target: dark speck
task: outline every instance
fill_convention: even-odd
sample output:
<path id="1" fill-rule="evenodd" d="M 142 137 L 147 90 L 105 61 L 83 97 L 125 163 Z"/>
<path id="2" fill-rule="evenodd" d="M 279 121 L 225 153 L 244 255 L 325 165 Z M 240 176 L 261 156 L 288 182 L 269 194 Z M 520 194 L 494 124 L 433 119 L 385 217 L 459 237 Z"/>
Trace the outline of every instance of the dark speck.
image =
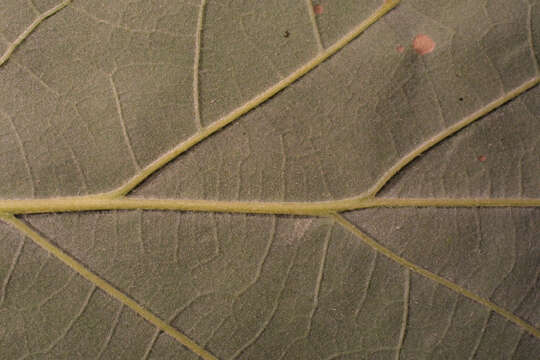
<path id="1" fill-rule="evenodd" d="M 290 32 L 287 30 L 283 33 L 283 37 L 288 38 L 290 36 Z"/>
<path id="2" fill-rule="evenodd" d="M 459 101 L 463 101 L 464 100 L 462 96 L 461 98 L 460 96 Z"/>

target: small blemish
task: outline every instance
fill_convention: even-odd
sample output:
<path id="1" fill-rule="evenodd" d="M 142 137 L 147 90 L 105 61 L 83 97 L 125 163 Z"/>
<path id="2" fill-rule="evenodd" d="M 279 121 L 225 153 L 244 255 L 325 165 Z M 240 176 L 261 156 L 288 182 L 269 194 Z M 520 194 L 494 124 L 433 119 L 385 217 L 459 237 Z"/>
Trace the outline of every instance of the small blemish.
<path id="1" fill-rule="evenodd" d="M 462 101 L 465 99 L 463 97 L 458 97 L 460 98 L 457 100 Z"/>
<path id="2" fill-rule="evenodd" d="M 481 155 L 477 157 L 478 161 L 483 162 L 484 162 L 488 159 L 487 158 L 485 155 Z"/>
<path id="3" fill-rule="evenodd" d="M 397 52 L 399 53 L 403 53 L 405 50 L 404 46 L 400 45 L 399 44 L 396 48 Z"/>
<path id="4" fill-rule="evenodd" d="M 311 225 L 313 220 L 311 219 L 297 219 L 299 220 L 295 221 L 294 227 L 292 233 L 292 237 L 287 241 L 289 245 L 292 245 L 303 237 Z"/>
<path id="5" fill-rule="evenodd" d="M 323 13 L 324 9 L 323 11 L 323 6 L 319 4 L 320 5 L 315 5 L 313 8 L 315 14 L 319 15 Z"/>
<path id="6" fill-rule="evenodd" d="M 418 54 L 423 55 L 430 53 L 435 49 L 435 42 L 432 38 L 427 35 L 423 34 L 419 34 L 414 38 L 413 43 L 413 47 Z"/>
<path id="7" fill-rule="evenodd" d="M 287 30 L 283 32 L 283 37 L 287 38 L 291 35 L 290 34 L 289 30 Z"/>

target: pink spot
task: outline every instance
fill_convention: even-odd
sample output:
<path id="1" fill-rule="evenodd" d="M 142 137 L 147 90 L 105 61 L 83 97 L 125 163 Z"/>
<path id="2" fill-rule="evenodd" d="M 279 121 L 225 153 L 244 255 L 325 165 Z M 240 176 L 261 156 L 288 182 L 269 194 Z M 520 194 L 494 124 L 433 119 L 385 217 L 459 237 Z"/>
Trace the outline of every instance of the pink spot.
<path id="1" fill-rule="evenodd" d="M 485 155 L 481 155 L 477 157 L 478 161 L 483 162 L 484 162 L 488 159 L 487 158 Z"/>
<path id="2" fill-rule="evenodd" d="M 323 13 L 323 6 L 321 5 L 315 5 L 313 8 L 315 14 L 319 15 Z"/>
<path id="3" fill-rule="evenodd" d="M 405 50 L 405 49 L 402 45 L 398 45 L 396 48 L 396 49 L 399 53 L 403 53 Z"/>
<path id="4" fill-rule="evenodd" d="M 414 39 L 413 43 L 413 47 L 418 54 L 423 55 L 430 53 L 434 50 L 435 46 L 435 43 L 433 39 L 427 35 L 423 34 L 418 34 Z"/>

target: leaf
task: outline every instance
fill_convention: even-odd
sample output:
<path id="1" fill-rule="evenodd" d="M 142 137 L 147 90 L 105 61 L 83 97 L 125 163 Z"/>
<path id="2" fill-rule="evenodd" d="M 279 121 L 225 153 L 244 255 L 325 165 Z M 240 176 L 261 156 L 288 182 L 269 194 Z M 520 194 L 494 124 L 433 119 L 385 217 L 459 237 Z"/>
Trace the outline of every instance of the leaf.
<path id="1" fill-rule="evenodd" d="M 103 1 L 1 0 L 0 9 L 0 205 L 0 359 L 137 359 L 533 359 L 540 351 L 540 314 L 538 284 L 540 264 L 540 120 L 539 87 L 540 5 L 538 1 L 353 1 Z"/>

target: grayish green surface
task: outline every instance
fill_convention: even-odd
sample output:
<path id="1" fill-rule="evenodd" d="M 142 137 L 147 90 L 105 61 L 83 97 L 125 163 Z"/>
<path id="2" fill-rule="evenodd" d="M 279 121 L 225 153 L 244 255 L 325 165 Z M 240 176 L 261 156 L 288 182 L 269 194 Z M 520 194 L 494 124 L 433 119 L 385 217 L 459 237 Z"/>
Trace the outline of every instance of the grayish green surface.
<path id="1" fill-rule="evenodd" d="M 540 252 L 540 211 L 535 209 L 378 209 L 352 212 L 345 215 L 361 229 L 398 254 L 413 262 L 502 306 L 538 328 L 540 324 L 539 293 L 537 289 Z M 454 337 L 463 347 L 478 348 L 476 358 L 487 359 L 534 358 L 540 351 L 540 342 L 533 340 L 535 345 L 525 345 L 534 338 L 514 332 L 500 323 L 500 319 L 477 310 L 461 308 L 473 305 L 467 301 L 461 302 L 453 295 L 443 301 L 437 291 L 449 291 L 431 284 L 415 285 L 420 279 L 415 275 L 411 284 L 411 296 L 409 318 L 411 328 L 404 344 L 404 355 L 408 353 L 423 352 L 431 348 L 425 334 L 436 338 L 441 332 L 450 338 Z M 443 358 L 456 359 L 465 357 L 455 348 L 447 349 L 435 346 L 430 349 L 441 354 L 432 356 L 436 359 Z M 445 317 L 439 312 L 431 313 L 436 306 L 448 306 Z M 485 333 L 480 336 L 474 332 L 474 328 Z M 403 358 L 423 358 L 423 354 Z M 444 355 L 443 352 L 454 352 L 454 355 Z M 419 289 L 420 296 L 414 292 L 415 287 Z M 524 345 L 531 348 L 527 350 L 519 348 Z M 420 309 L 427 310 L 425 314 Z M 441 301 L 446 305 L 439 305 Z"/>
<path id="2" fill-rule="evenodd" d="M 322 200 L 350 197 L 366 191 L 388 168 L 428 138 L 522 83 L 536 74 L 536 65 L 528 37 L 527 5 L 521 2 L 504 19 L 495 11 L 493 1 L 483 7 L 478 1 L 457 6 L 466 17 L 432 18 L 421 12 L 420 4 L 405 0 L 398 10 L 392 12 L 366 33 L 308 75 L 219 134 L 209 139 L 156 175 L 136 191 L 137 195 L 159 197 L 202 198 L 228 200 Z M 524 106 L 514 105 L 514 117 L 527 124 L 523 131 L 532 130 L 527 139 L 512 137 L 506 140 L 510 147 L 523 145 L 528 156 L 533 157 L 530 171 L 537 174 L 540 168 L 538 149 L 520 143 L 538 143 L 538 110 L 531 95 Z M 419 33 L 427 33 L 437 42 L 436 51 L 426 56 L 418 56 L 411 46 L 412 38 Z M 538 178 L 528 187 L 534 188 L 532 195 L 538 194 Z M 504 37 L 499 33 L 503 19 L 507 22 Z M 398 43 L 406 47 L 404 54 L 395 51 Z M 519 168 L 514 167 L 509 177 L 519 177 Z M 515 160 L 506 155 L 500 161 L 511 163 Z M 453 166 L 464 166 L 465 159 Z"/>
<path id="3" fill-rule="evenodd" d="M 233 1 L 208 1 L 205 14 L 207 20 L 202 35 L 200 86 L 202 124 L 206 125 L 232 110 L 287 75 L 316 54 L 316 45 L 305 2 L 284 0 L 255 1 L 237 0 Z M 289 35 L 285 37 L 287 30 Z"/>
<path id="4" fill-rule="evenodd" d="M 53 257 L 5 225 L 1 224 L 2 238 L 0 244 L 0 275 L 4 285 L 0 294 L 0 359 L 19 359 L 23 357 L 30 359 L 86 359 L 95 358 L 101 353 L 103 358 L 113 359 L 118 358 L 132 359 L 142 357 L 146 349 L 146 345 L 154 331 L 152 326 L 82 278 Z M 4 283 L 9 273 L 10 277 L 9 285 Z"/>
<path id="5" fill-rule="evenodd" d="M 330 219 L 268 215 L 199 213 L 137 210 L 30 215 L 21 218 L 88 268 L 221 359 L 532 359 L 540 353 L 540 341 L 499 314 L 380 255 Z M 401 5 L 331 58 L 268 101 L 194 147 L 149 178 L 128 196 L 219 200 L 308 201 L 340 199 L 357 195 L 368 189 L 387 169 L 425 140 L 531 78 L 537 77 L 540 54 L 540 1 L 530 0 L 451 1 L 403 0 Z M 100 193 L 116 188 L 165 152 L 197 131 L 193 84 L 199 1 L 77 0 L 42 23 L 0 68 L 0 199 L 24 199 Z M 197 359 L 193 353 L 99 289 L 7 225 L 0 223 L 0 359 Z M 507 309 L 535 327 L 539 327 L 540 212 L 538 208 L 426 209 L 362 209 L 345 214 L 354 224 L 399 255 Z M 199 73 L 200 116 L 202 127 L 211 124 L 316 56 L 318 49 L 306 1 L 208 1 L 204 17 Z M 385 197 L 497 197 L 540 198 L 540 91 L 538 86 L 429 150 L 400 172 L 379 194 Z M 313 1 L 325 10 L 315 18 L 323 45 L 327 47 L 368 16 L 379 1 Z M 0 52 L 40 14 L 57 4 L 59 0 L 0 0 Z M 412 39 L 421 32 L 436 40 L 435 52 L 421 56 L 412 49 Z"/>
<path id="6" fill-rule="evenodd" d="M 536 87 L 499 110 L 488 115 L 484 119 L 473 125 L 465 131 L 446 141 L 418 159 L 392 180 L 381 193 L 381 196 L 426 197 L 540 197 L 540 134 L 540 87 Z"/>

